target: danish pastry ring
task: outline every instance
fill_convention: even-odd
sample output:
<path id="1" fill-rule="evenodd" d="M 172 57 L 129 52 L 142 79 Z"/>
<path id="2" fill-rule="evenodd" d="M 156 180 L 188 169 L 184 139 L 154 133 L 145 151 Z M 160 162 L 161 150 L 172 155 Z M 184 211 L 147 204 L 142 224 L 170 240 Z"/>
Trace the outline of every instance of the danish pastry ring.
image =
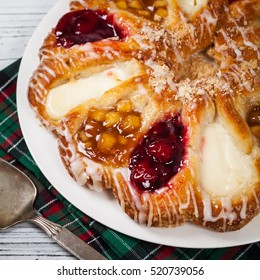
<path id="1" fill-rule="evenodd" d="M 111 189 L 122 210 L 132 219 L 147 226 L 174 227 L 189 222 L 221 232 L 238 230 L 252 220 L 260 211 L 260 58 L 259 0 L 234 1 L 222 0 L 179 1 L 149 0 L 112 0 L 73 0 L 70 5 L 70 11 L 61 18 L 56 26 L 46 38 L 39 53 L 40 63 L 33 75 L 29 85 L 28 98 L 37 115 L 45 126 L 54 132 L 57 137 L 60 156 L 68 172 L 79 184 L 96 191 Z"/>

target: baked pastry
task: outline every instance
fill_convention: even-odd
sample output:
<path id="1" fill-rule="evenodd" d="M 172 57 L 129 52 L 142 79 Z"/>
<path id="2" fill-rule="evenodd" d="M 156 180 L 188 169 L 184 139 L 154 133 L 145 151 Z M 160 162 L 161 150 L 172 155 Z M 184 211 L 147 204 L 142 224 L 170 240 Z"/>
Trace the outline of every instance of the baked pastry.
<path id="1" fill-rule="evenodd" d="M 63 16 L 44 41 L 39 53 L 40 63 L 30 82 L 29 89 L 29 102 L 44 125 L 54 132 L 62 117 L 72 109 L 85 100 L 73 98 L 72 105 L 57 114 L 53 112 L 52 104 L 49 104 L 53 90 L 56 91 L 58 87 L 71 81 L 79 80 L 92 74 L 100 71 L 100 68 L 112 67 L 117 61 L 128 60 L 135 57 L 147 66 L 151 84 L 158 84 L 158 72 L 160 76 L 168 75 L 167 84 L 179 79 L 178 71 L 189 55 L 207 46 L 211 41 L 225 10 L 227 1 L 223 0 L 219 1 L 213 0 L 198 2 L 195 10 L 186 8 L 190 5 L 184 5 L 182 1 L 154 1 L 153 6 L 153 11 L 149 11 L 150 3 L 143 3 L 140 10 L 141 1 L 129 1 L 128 6 L 122 6 L 122 1 L 71 1 L 71 11 Z M 154 89 L 157 93 L 166 89 L 168 85 L 161 86 Z M 176 20 L 172 21 L 173 15 Z"/>
<path id="2" fill-rule="evenodd" d="M 171 57 L 168 61 L 171 65 L 177 61 L 182 63 L 184 58 L 193 53 L 204 48 L 210 44 L 212 40 L 214 32 L 217 30 L 220 23 L 225 17 L 228 4 L 227 0 L 214 1 L 210 0 L 191 1 L 187 0 L 154 0 L 150 1 L 144 0 L 117 0 L 113 1 L 103 1 L 103 6 L 110 11 L 125 19 L 131 19 L 136 23 L 137 35 L 144 35 L 140 38 L 135 38 L 141 45 L 145 44 L 149 46 L 142 47 L 142 52 L 152 44 L 154 48 L 157 43 L 161 52 L 165 45 L 169 44 L 172 48 L 166 50 Z M 86 8 L 95 7 L 95 1 L 81 0 L 83 1 L 72 1 L 71 6 L 72 10 L 76 10 Z M 164 42 L 161 45 L 159 41 Z"/>
<path id="3" fill-rule="evenodd" d="M 46 38 L 40 51 L 40 65 L 34 74 L 29 86 L 29 101 L 46 127 L 55 131 L 61 158 L 70 175 L 81 185 L 96 191 L 111 189 L 122 210 L 135 221 L 148 226 L 173 227 L 189 222 L 219 231 L 231 231 L 240 229 L 260 212 L 260 114 L 259 49 L 258 1 L 215 1 L 211 0 L 191 1 L 129 1 L 82 0 L 71 2 L 69 13 L 64 16 Z M 110 21 L 119 36 L 111 37 L 99 37 L 91 41 L 82 41 L 82 34 L 75 35 L 75 26 L 83 26 L 82 22 L 93 15 Z M 79 22 L 73 18 L 81 14 Z M 56 32 L 64 27 L 65 32 Z"/>
<path id="4" fill-rule="evenodd" d="M 217 31 L 216 36 L 213 42 L 215 46 L 208 51 L 208 52 L 219 65 L 222 78 L 236 86 L 239 92 L 244 88 L 249 90 L 259 86 L 260 80 L 260 61 L 259 63 L 260 53 L 259 49 L 260 45 L 260 29 L 259 22 L 260 6 L 259 1 L 252 0 L 250 1 L 237 1 L 232 4 L 226 20 L 224 26 Z"/>
<path id="5" fill-rule="evenodd" d="M 183 97 L 181 110 L 176 123 L 176 110 L 172 116 L 163 117 L 154 123 L 149 130 L 145 132 L 143 137 L 134 151 L 130 160 L 130 172 L 121 172 L 115 171 L 113 190 L 121 206 L 126 213 L 137 222 L 150 226 L 176 226 L 188 221 L 211 228 L 218 231 L 229 231 L 239 229 L 259 213 L 259 193 L 260 189 L 259 172 L 259 137 L 250 131 L 248 124 L 248 113 L 253 121 L 260 118 L 256 116 L 258 110 L 255 103 L 254 109 L 249 113 L 249 105 L 251 110 L 252 103 L 260 99 L 259 90 L 252 92 L 244 92 L 244 99 L 238 98 L 234 99 L 226 94 L 233 89 L 224 81 L 219 81 L 216 77 L 212 77 L 207 81 L 192 83 L 180 86 L 178 95 Z M 168 129 L 169 125 L 175 131 L 174 137 Z M 180 92 L 184 91 L 190 95 L 189 99 Z M 173 172 L 177 163 L 178 173 Z M 175 141 L 176 137 L 183 141 Z M 178 149 L 174 155 L 174 148 Z M 164 175 L 167 182 L 163 181 Z M 180 133 L 180 123 L 182 134 Z"/>
<path id="6" fill-rule="evenodd" d="M 57 130 L 60 154 L 65 166 L 73 178 L 80 184 L 95 190 L 99 191 L 105 188 L 111 188 L 111 170 L 116 167 L 127 164 L 133 146 L 137 143 L 142 127 L 141 116 L 146 110 L 149 100 L 150 90 L 143 85 L 143 81 L 147 80 L 147 75 L 144 70 L 142 65 L 134 59 L 132 61 L 124 62 L 125 67 L 132 68 L 135 74 L 117 86 L 108 91 L 98 98 L 89 100 L 72 110 L 67 116 L 63 118 Z M 153 114 L 152 110 L 149 114 Z"/>
<path id="7" fill-rule="evenodd" d="M 39 53 L 40 63 L 38 67 L 35 71 L 30 81 L 28 94 L 29 102 L 44 125 L 51 130 L 55 131 L 63 116 L 70 110 L 85 101 L 89 97 L 74 93 L 78 97 L 71 96 L 69 86 L 73 83 L 73 90 L 80 91 L 85 91 L 89 89 L 84 80 L 99 73 L 107 70 L 112 68 L 116 65 L 133 58 L 133 52 L 138 49 L 137 43 L 132 40 L 130 35 L 133 29 L 130 25 L 130 23 L 120 22 L 115 14 L 111 14 L 102 10 L 89 10 L 72 11 L 64 15 L 58 22 L 56 27 L 52 30 L 44 41 Z M 58 104 L 59 109 L 55 107 L 59 101 L 59 88 L 67 85 L 67 93 L 63 105 Z M 119 83 L 124 77 L 111 76 L 112 86 Z M 108 86 L 105 86 L 93 95 L 103 94 L 102 90 L 108 90 Z M 99 81 L 102 77 L 99 76 L 96 81 L 99 84 L 103 82 Z M 98 2 L 102 8 L 102 1 Z M 130 76 L 132 72 L 125 74 Z"/>
<path id="8" fill-rule="evenodd" d="M 259 119 L 259 103 L 260 73 L 260 27 L 258 22 L 260 13 L 260 1 L 250 0 L 252 1 L 238 1 L 233 3 L 229 12 L 227 21 L 223 27 L 217 32 L 213 47 L 208 52 L 219 65 L 219 70 L 218 77 L 226 82 L 231 86 L 229 95 L 233 97 L 233 103 L 239 106 L 238 110 L 245 120 L 250 128 L 252 133 L 259 139 L 258 128 L 260 124 Z M 247 138 L 245 134 L 240 140 L 240 142 L 246 141 Z M 242 134 L 242 130 L 246 131 L 246 129 L 241 123 L 240 131 Z"/>

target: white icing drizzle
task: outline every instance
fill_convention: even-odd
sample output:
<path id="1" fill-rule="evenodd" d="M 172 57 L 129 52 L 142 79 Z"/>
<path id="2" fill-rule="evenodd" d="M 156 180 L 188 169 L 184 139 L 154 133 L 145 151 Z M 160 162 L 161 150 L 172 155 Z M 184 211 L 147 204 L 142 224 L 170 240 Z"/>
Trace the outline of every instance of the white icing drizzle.
<path id="1" fill-rule="evenodd" d="M 171 223 L 173 219 L 172 216 L 174 215 L 171 215 L 171 213 L 164 199 L 162 202 L 164 206 L 165 210 L 167 214 L 169 224 L 171 224 Z"/>
<path id="2" fill-rule="evenodd" d="M 168 212 L 172 213 L 172 220 L 168 221 L 171 222 L 175 223 L 173 224 L 179 225 L 179 223 L 181 220 L 181 216 L 178 212 L 176 208 L 176 206 L 169 194 L 166 191 L 165 194 L 171 207 L 171 210 L 173 210 Z"/>
<path id="3" fill-rule="evenodd" d="M 241 51 L 235 43 L 228 35 L 225 30 L 221 29 L 219 32 L 221 33 L 228 47 L 232 49 L 236 55 L 237 58 L 235 59 L 238 61 L 243 61 L 242 53 Z"/>
<path id="4" fill-rule="evenodd" d="M 143 206 L 140 198 L 139 195 L 133 188 L 129 187 L 128 189 L 130 193 L 130 198 L 127 191 L 123 192 L 121 185 L 118 180 L 119 174 L 122 175 L 127 185 L 130 185 L 130 170 L 127 168 L 118 168 L 120 169 L 116 169 L 113 173 L 113 178 L 115 186 L 117 190 L 118 197 L 119 203 L 124 212 L 125 210 L 125 201 L 127 201 L 131 206 L 131 207 L 134 211 L 134 220 L 144 225 L 147 219 L 147 218 L 145 206 Z"/>
<path id="5" fill-rule="evenodd" d="M 251 48 L 256 52 L 258 59 L 259 61 L 260 57 L 260 52 L 259 47 L 258 47 L 251 41 L 249 39 L 246 34 L 245 29 L 237 25 L 236 26 L 237 30 L 239 31 L 243 39 L 244 45 Z"/>
<path id="6" fill-rule="evenodd" d="M 260 202 L 254 189 L 252 189 L 252 193 L 253 193 L 258 209 L 260 206 Z"/>
<path id="7" fill-rule="evenodd" d="M 125 201 L 123 192 L 120 184 L 118 178 L 119 174 L 122 174 L 124 179 L 125 179 L 124 173 L 124 169 L 122 168 L 119 169 L 114 171 L 113 174 L 113 181 L 115 185 L 117 192 L 117 197 L 119 201 L 119 203 L 123 211 L 125 211 Z"/>
<path id="8" fill-rule="evenodd" d="M 131 186 L 130 185 L 129 189 L 131 196 L 131 206 L 134 210 L 135 211 L 135 215 L 136 221 L 140 223 L 141 224 L 146 224 L 147 220 L 148 220 L 147 205 L 141 201 L 141 197 L 137 191 Z"/>
<path id="9" fill-rule="evenodd" d="M 187 200 L 184 202 L 182 202 L 180 197 L 174 189 L 174 195 L 177 199 L 178 201 L 179 209 L 182 210 L 187 209 L 190 204 L 190 188 L 186 187 L 188 188 L 185 188 Z"/>
<path id="10" fill-rule="evenodd" d="M 116 189 L 117 189 L 117 193 L 118 199 L 122 209 L 125 210 L 125 200 L 130 204 L 132 209 L 134 212 L 134 220 L 140 224 L 144 224 L 148 226 L 152 226 L 154 217 L 154 206 L 152 201 L 150 192 L 144 192 L 141 194 L 133 187 L 131 186 L 130 179 L 130 170 L 127 168 L 120 168 L 115 171 L 113 175 Z M 121 186 L 118 181 L 118 174 L 122 175 L 127 184 L 129 193 L 131 197 L 127 196 L 128 192 L 127 191 L 123 193 Z M 158 215 L 160 225 L 162 224 L 161 215 L 161 210 L 156 200 L 156 208 Z M 169 209 L 166 210 L 170 213 Z"/>
<path id="11" fill-rule="evenodd" d="M 130 183 L 130 170 L 127 168 L 120 168 L 113 172 L 113 177 L 115 185 L 117 192 L 117 196 L 122 209 L 125 211 L 125 203 L 128 202 L 131 206 L 131 208 L 134 212 L 134 220 L 140 224 L 144 224 L 148 226 L 152 226 L 156 222 L 155 220 L 154 213 L 156 213 L 156 217 L 159 226 L 163 226 L 162 209 L 166 212 L 168 219 L 169 224 L 175 225 L 179 225 L 183 218 L 181 215 L 182 211 L 188 208 L 192 199 L 194 207 L 194 212 L 196 217 L 198 217 L 198 208 L 195 196 L 194 191 L 191 184 L 186 188 L 186 201 L 182 202 L 179 196 L 176 191 L 172 191 L 177 200 L 177 205 L 168 193 L 168 187 L 158 190 L 158 192 L 153 193 L 145 191 L 140 194 Z M 121 174 L 126 182 L 127 188 L 130 194 L 130 197 L 128 197 L 128 192 L 122 190 L 122 187 L 118 180 L 118 175 Z M 160 208 L 158 204 L 158 200 L 156 197 L 158 194 L 162 200 L 160 203 L 162 203 L 164 207 Z M 155 196 L 152 201 L 152 196 Z M 160 196 L 163 194 L 165 197 Z"/>
<path id="12" fill-rule="evenodd" d="M 91 189 L 97 191 L 102 191 L 103 189 L 103 166 L 90 160 L 86 157 L 81 155 L 76 148 L 70 132 L 65 124 L 63 124 L 56 130 L 60 135 L 65 138 L 66 146 L 59 140 L 59 145 L 61 149 L 65 152 L 66 156 L 62 156 L 67 165 L 68 164 L 70 172 L 71 172 L 77 182 L 81 185 L 86 185 Z M 92 185 L 87 181 L 90 179 L 92 180 Z"/>
<path id="13" fill-rule="evenodd" d="M 243 18 L 244 18 L 244 25 L 248 24 L 247 23 L 246 14 L 245 10 L 247 9 L 245 8 L 247 5 L 248 4 L 252 5 L 254 1 L 250 0 L 242 0 L 244 1 L 240 1 L 240 5 L 236 5 L 235 10 L 236 8 L 236 12 L 242 17 L 237 17 L 238 19 Z M 232 18 L 231 18 L 229 13 L 228 12 L 229 20 L 231 19 L 229 18 L 234 19 Z"/>
<path id="14" fill-rule="evenodd" d="M 193 24 L 189 23 L 188 22 L 187 27 L 189 31 L 189 35 L 191 36 L 190 44 L 191 44 L 190 46 L 192 50 L 195 50 L 196 48 L 197 41 L 198 41 L 195 35 L 195 26 Z"/>
<path id="15" fill-rule="evenodd" d="M 232 76 L 237 84 L 239 84 L 241 88 L 245 88 L 247 91 L 251 91 L 252 90 L 252 86 L 250 82 L 248 80 L 246 76 L 246 73 L 242 70 L 240 66 L 236 64 L 232 64 L 229 68 L 229 70 L 223 73 L 222 74 L 222 78 L 223 76 L 228 83 L 229 79 L 229 76 Z"/>
<path id="16" fill-rule="evenodd" d="M 144 205 L 146 205 L 146 211 L 148 211 L 147 224 L 147 226 L 151 226 L 152 224 L 154 215 L 153 214 L 153 203 L 151 199 L 151 194 L 148 192 L 144 192 L 142 195 L 142 197 Z M 161 221 L 160 220 L 160 211 L 159 207 L 157 207 L 159 219 L 159 225 Z M 157 204 L 157 201 L 156 202 Z"/>
<path id="17" fill-rule="evenodd" d="M 44 47 L 41 51 L 41 62 L 37 70 L 31 80 L 29 86 L 31 90 L 30 94 L 34 95 L 34 98 L 37 104 L 35 104 L 33 108 L 40 118 L 42 123 L 48 128 L 54 130 L 53 124 L 50 123 L 42 117 L 41 112 L 37 110 L 39 105 L 45 107 L 48 93 L 47 87 L 48 89 L 56 80 L 57 76 L 62 76 L 66 73 L 73 73 L 77 68 L 78 63 L 83 65 L 87 62 L 92 61 L 100 61 L 102 57 L 106 57 L 111 60 L 117 59 L 120 55 L 120 53 L 109 46 L 104 47 L 105 51 L 101 54 L 96 53 L 91 43 L 87 43 L 81 46 L 76 45 L 66 50 L 61 51 L 59 48 L 55 48 L 55 51 Z M 76 53 L 77 55 L 72 54 Z"/>
<path id="18" fill-rule="evenodd" d="M 56 78 L 56 74 L 50 67 L 46 67 L 48 66 L 43 64 L 42 66 L 42 70 L 47 72 L 47 73 L 51 75 L 49 76 L 53 76 L 51 77 Z"/>
<path id="19" fill-rule="evenodd" d="M 191 197 L 193 202 L 194 210 L 194 214 L 197 219 L 199 217 L 199 213 L 196 199 L 194 191 L 191 185 L 190 184 L 190 188 L 189 186 L 191 193 Z"/>
<path id="20" fill-rule="evenodd" d="M 240 218 L 242 219 L 246 219 L 246 215 L 247 207 L 248 197 L 244 195 L 242 197 L 242 206 L 240 212 Z"/>
<path id="21" fill-rule="evenodd" d="M 200 15 L 201 21 L 202 22 L 201 27 L 202 28 L 201 33 L 201 40 L 202 40 L 205 28 L 205 26 L 211 38 L 213 34 L 213 31 L 217 23 L 218 19 L 213 13 L 215 12 L 213 11 L 208 10 L 210 9 L 205 8 Z"/>
<path id="22" fill-rule="evenodd" d="M 179 64 L 183 62 L 184 60 L 183 56 L 181 52 L 181 50 L 179 50 L 177 41 L 176 41 L 174 37 L 171 38 L 173 49 L 173 50 L 177 63 L 179 63 Z"/>
<path id="23" fill-rule="evenodd" d="M 80 46 L 76 45 L 72 47 L 73 48 L 71 49 L 76 48 L 80 51 L 87 53 L 88 57 L 91 59 L 100 59 L 100 55 L 96 52 L 92 45 L 92 43 L 85 43 L 87 44 L 79 45 Z"/>
<path id="24" fill-rule="evenodd" d="M 41 47 L 39 54 L 41 62 L 42 61 L 51 57 L 56 59 L 63 60 L 66 56 L 67 58 L 67 53 L 60 50 L 62 49 L 59 48 L 51 49 L 47 47 L 43 47 L 42 49 Z"/>
<path id="25" fill-rule="evenodd" d="M 148 217 L 147 212 L 147 208 L 146 204 L 142 203 L 141 198 L 138 192 L 131 186 L 130 185 L 129 189 L 131 196 L 131 206 L 134 210 L 135 211 L 135 215 L 136 221 L 140 223 L 141 224 L 146 224 Z"/>
<path id="26" fill-rule="evenodd" d="M 56 73 L 45 63 L 41 63 L 38 69 L 38 70 L 34 76 L 31 80 L 29 84 L 29 87 L 34 91 L 35 99 L 38 103 L 44 106 L 45 104 L 46 97 L 47 91 L 43 83 L 44 80 L 49 83 L 50 82 L 50 78 L 47 76 L 50 75 L 54 80 L 56 77 Z"/>
<path id="27" fill-rule="evenodd" d="M 203 198 L 202 200 L 204 208 L 203 211 L 204 220 L 204 224 L 205 226 L 207 222 L 215 222 L 221 219 L 223 220 L 223 231 L 225 231 L 227 226 L 227 222 L 230 226 L 237 217 L 237 213 L 235 211 L 235 205 L 233 208 L 232 203 L 232 198 L 228 196 L 220 198 L 220 205 L 221 209 L 219 214 L 217 216 L 213 216 L 212 211 L 212 200 L 210 196 L 204 192 L 202 192 L 202 196 Z M 241 207 L 240 214 L 239 214 L 241 219 L 246 219 L 246 214 L 248 198 L 244 195 L 241 196 L 241 201 L 242 205 Z"/>
<path id="28" fill-rule="evenodd" d="M 40 77 L 44 80 L 49 84 L 50 83 L 50 79 L 45 75 L 41 72 L 38 73 L 39 77 Z"/>
<path id="29" fill-rule="evenodd" d="M 158 200 L 155 201 L 155 202 L 158 215 L 158 223 L 161 228 L 162 224 L 161 210 L 158 203 Z"/>
<path id="30" fill-rule="evenodd" d="M 256 71 L 260 57 L 260 51 L 258 46 L 254 43 L 250 39 L 248 35 L 250 32 L 254 32 L 254 25 L 250 27 L 245 27 L 239 26 L 238 22 L 233 21 L 235 30 L 237 30 L 241 36 L 242 41 L 242 45 L 236 43 L 236 39 L 232 39 L 227 33 L 223 27 L 219 32 L 223 37 L 225 46 L 234 52 L 236 56 L 235 60 L 232 64 L 228 64 L 233 60 L 225 59 L 221 60 L 221 69 L 224 69 L 224 71 L 220 73 L 220 77 L 225 78 L 223 79 L 229 83 L 230 79 L 235 81 L 240 87 L 245 89 L 248 91 L 253 91 L 254 82 L 251 82 L 248 78 L 249 75 L 253 80 L 258 76 L 257 71 Z M 245 53 L 249 47 L 255 53 L 256 57 L 251 60 L 253 61 L 247 61 L 243 55 L 243 50 Z M 217 52 L 222 53 L 223 49 L 223 44 L 215 47 Z M 243 14 L 241 10 L 241 16 L 246 16 Z M 250 1 L 246 2 L 250 4 Z M 232 22 L 232 19 L 229 20 Z"/>

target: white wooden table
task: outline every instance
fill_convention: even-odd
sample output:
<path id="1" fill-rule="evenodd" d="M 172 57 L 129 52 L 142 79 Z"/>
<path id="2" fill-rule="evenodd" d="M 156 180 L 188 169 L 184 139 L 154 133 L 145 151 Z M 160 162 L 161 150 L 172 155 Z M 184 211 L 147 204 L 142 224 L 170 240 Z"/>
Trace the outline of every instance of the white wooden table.
<path id="1" fill-rule="evenodd" d="M 4 68 L 22 56 L 26 46 L 35 28 L 43 17 L 58 0 L 0 0 L 0 70 Z M 58 245 L 41 230 L 30 224 L 24 223 L 3 231 L 0 231 L 0 260 L 31 259 L 56 259 L 76 259 L 64 250 Z"/>

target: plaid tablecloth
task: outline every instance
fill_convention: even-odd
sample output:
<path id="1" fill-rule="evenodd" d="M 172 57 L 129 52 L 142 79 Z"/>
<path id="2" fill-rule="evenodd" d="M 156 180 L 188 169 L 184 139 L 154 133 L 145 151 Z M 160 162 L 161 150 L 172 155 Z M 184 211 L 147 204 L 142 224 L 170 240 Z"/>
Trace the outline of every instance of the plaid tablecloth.
<path id="1" fill-rule="evenodd" d="M 229 248 L 213 249 L 190 249 L 164 246 L 143 241 L 127 236 L 108 228 L 92 219 L 78 210 L 66 200 L 57 191 L 48 181 L 41 172 L 35 163 L 26 145 L 21 132 L 17 115 L 16 100 L 16 85 L 20 60 L 0 72 L 0 157 L 10 162 L 22 170 L 29 170 L 43 185 L 38 187 L 39 194 L 34 207 L 45 217 L 52 221 L 64 226 L 105 256 L 109 259 L 150 260 L 183 259 L 209 260 L 224 259 L 260 259 L 260 242 L 247 245 Z"/>

